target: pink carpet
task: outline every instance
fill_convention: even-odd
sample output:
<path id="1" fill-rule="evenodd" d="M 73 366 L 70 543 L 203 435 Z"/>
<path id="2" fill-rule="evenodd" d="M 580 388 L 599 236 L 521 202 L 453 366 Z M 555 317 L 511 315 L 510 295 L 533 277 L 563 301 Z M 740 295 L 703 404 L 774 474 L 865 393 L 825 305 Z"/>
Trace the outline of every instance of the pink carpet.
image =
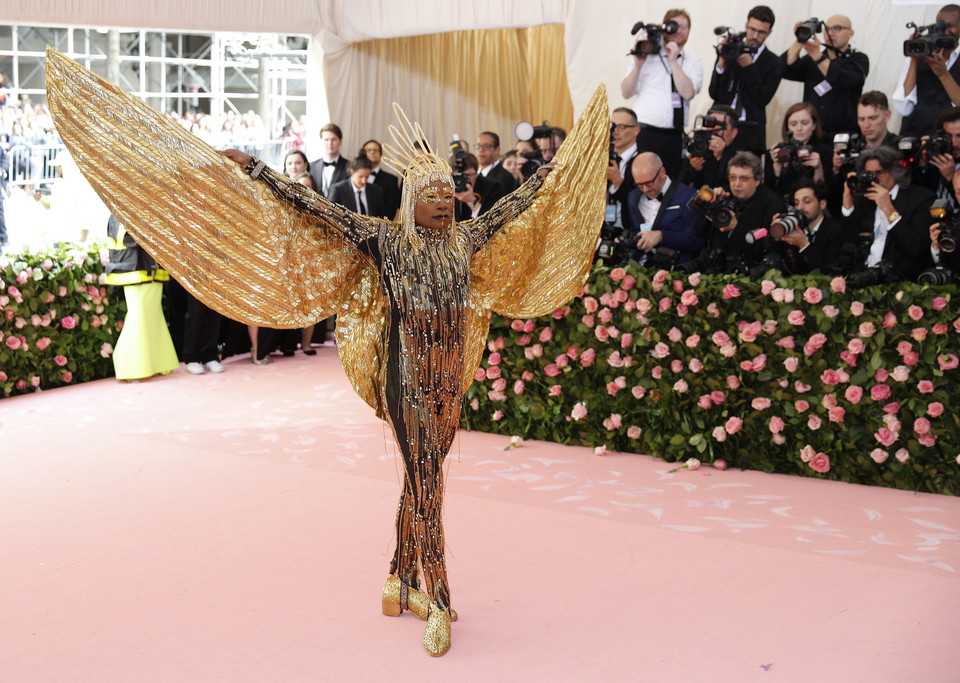
<path id="1" fill-rule="evenodd" d="M 222 375 L 174 374 L 133 385 L 108 380 L 0 401 L 0 681 L 315 681 L 342 680 L 569 681 L 960 681 L 960 499 L 744 471 L 670 471 L 674 466 L 642 455 L 607 454 L 535 441 L 507 451 L 507 438 L 462 432 L 449 461 L 446 516 L 450 578 L 460 622 L 454 624 L 452 652 L 433 659 L 421 647 L 423 623 L 407 613 L 397 620 L 380 615 L 379 596 L 392 548 L 393 518 L 400 482 L 398 461 L 385 429 L 351 390 L 329 344 L 312 359 L 298 355 L 263 367 L 232 358 Z"/>

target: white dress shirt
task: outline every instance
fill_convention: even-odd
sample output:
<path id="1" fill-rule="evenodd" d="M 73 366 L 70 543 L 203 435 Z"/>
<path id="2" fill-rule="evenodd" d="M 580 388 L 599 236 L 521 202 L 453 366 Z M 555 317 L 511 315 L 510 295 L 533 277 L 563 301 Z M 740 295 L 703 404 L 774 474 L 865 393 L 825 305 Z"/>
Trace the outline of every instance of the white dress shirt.
<path id="1" fill-rule="evenodd" d="M 674 124 L 671 81 L 672 77 L 669 59 L 662 47 L 659 53 L 648 56 L 641 68 L 638 77 L 635 96 L 632 107 L 640 123 L 659 128 L 672 129 Z M 700 58 L 683 51 L 679 54 L 678 59 L 682 70 L 692 82 L 695 96 L 700 90 L 703 82 L 703 64 Z M 684 112 L 684 126 L 689 120 L 689 101 L 683 100 L 682 104 Z M 632 61 L 627 74 L 633 69 Z"/>

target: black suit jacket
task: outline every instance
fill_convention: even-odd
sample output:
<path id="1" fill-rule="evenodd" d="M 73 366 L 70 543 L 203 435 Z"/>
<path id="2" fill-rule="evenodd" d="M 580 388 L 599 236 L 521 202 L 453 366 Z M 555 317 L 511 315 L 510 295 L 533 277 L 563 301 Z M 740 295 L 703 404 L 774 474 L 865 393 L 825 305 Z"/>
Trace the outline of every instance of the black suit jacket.
<path id="1" fill-rule="evenodd" d="M 932 191 L 922 187 L 912 185 L 900 188 L 897 196 L 893 203 L 896 210 L 901 216 L 900 220 L 887 234 L 882 259 L 890 262 L 894 270 L 902 280 L 914 281 L 921 270 L 932 265 L 930 250 L 929 225 L 933 222 L 929 214 L 929 209 L 936 196 Z M 873 236 L 876 204 L 866 198 L 855 201 L 853 213 L 842 220 L 845 242 L 856 243 L 860 234 Z"/>
<path id="2" fill-rule="evenodd" d="M 726 61 L 723 74 L 718 74 L 714 65 L 708 92 L 715 103 L 731 105 L 737 99 L 737 119 L 742 109 L 746 119 L 739 122 L 739 132 L 732 144 L 733 149 L 751 151 L 761 156 L 767 147 L 765 134 L 766 122 L 765 108 L 774 96 L 780 81 L 778 56 L 766 47 L 754 63 L 746 67 L 740 67 L 736 61 Z"/>
<path id="3" fill-rule="evenodd" d="M 479 189 L 482 183 L 477 182 L 478 188 L 474 189 L 482 197 L 480 214 L 485 213 L 501 198 L 517 189 L 517 184 L 516 180 L 512 174 L 504 169 L 499 163 L 485 176 L 486 184 L 485 193 L 481 193 Z"/>
<path id="4" fill-rule="evenodd" d="M 632 163 L 640 153 L 637 150 L 628 160 L 626 164 L 622 182 L 619 188 L 612 193 L 607 192 L 613 202 L 619 205 L 619 210 L 623 227 L 627 227 L 628 201 L 630 195 L 636 188 L 636 183 L 632 175 Z M 608 180 L 608 188 L 611 187 Z"/>
<path id="5" fill-rule="evenodd" d="M 331 182 L 330 187 L 343 180 L 349 178 L 349 173 L 347 169 L 348 163 L 344 157 L 340 156 L 334 163 L 335 167 Z M 322 177 L 324 165 L 322 157 L 310 162 L 310 173 L 314 180 L 318 192 L 323 196 L 322 187 L 323 189 Z"/>
<path id="6" fill-rule="evenodd" d="M 737 220 L 737 225 L 732 231 L 724 232 L 713 230 L 709 244 L 713 247 L 722 247 L 728 255 L 741 256 L 749 263 L 754 264 L 762 260 L 768 245 L 762 242 L 746 243 L 746 235 L 759 228 L 769 226 L 774 214 L 781 213 L 785 207 L 782 198 L 767 186 L 760 184 L 753 196 L 742 205 L 742 210 Z"/>
<path id="7" fill-rule="evenodd" d="M 844 243 L 844 235 L 840 223 L 829 216 L 824 216 L 823 220 L 808 246 L 797 252 L 797 266 L 794 273 L 804 274 L 814 270 L 818 270 L 824 273 L 828 272 L 837 261 Z"/>
<path id="8" fill-rule="evenodd" d="M 330 201 L 340 205 L 355 213 L 359 213 L 356 198 L 356 190 L 351 179 L 347 179 L 336 183 L 330 187 Z M 372 183 L 368 182 L 365 187 L 367 207 L 366 215 L 381 218 L 388 218 L 382 189 Z"/>
<path id="9" fill-rule="evenodd" d="M 388 219 L 393 220 L 396 216 L 401 204 L 401 188 L 399 178 L 395 175 L 385 170 L 381 166 L 380 170 L 371 179 L 375 185 L 383 190 L 386 214 Z"/>
<path id="10" fill-rule="evenodd" d="M 840 132 L 858 133 L 857 106 L 869 68 L 869 60 L 866 55 L 850 48 L 830 62 L 825 77 L 809 55 L 805 54 L 797 59 L 792 65 L 788 65 L 786 51 L 779 59 L 781 77 L 785 79 L 804 83 L 803 101 L 812 104 L 818 112 L 822 128 L 828 135 Z M 821 95 L 817 93 L 816 88 L 825 81 L 830 85 L 830 90 Z"/>

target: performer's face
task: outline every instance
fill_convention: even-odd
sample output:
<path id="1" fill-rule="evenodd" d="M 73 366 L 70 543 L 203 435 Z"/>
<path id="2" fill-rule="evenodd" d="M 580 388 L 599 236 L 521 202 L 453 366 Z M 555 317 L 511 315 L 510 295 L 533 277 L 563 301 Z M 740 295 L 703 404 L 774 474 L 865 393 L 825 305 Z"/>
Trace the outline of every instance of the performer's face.
<path id="1" fill-rule="evenodd" d="M 454 197 L 453 188 L 447 183 L 437 180 L 424 187 L 418 195 L 414 210 L 416 224 L 427 229 L 432 232 L 439 232 L 444 231 L 451 225 L 454 209 Z"/>

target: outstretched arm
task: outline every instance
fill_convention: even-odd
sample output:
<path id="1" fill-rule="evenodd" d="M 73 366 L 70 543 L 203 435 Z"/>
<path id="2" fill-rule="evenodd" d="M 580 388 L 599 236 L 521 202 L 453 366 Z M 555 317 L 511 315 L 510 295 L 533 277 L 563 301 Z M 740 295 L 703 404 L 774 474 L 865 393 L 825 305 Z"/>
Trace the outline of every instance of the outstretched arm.
<path id="1" fill-rule="evenodd" d="M 292 203 L 295 208 L 319 219 L 323 226 L 341 235 L 348 241 L 358 246 L 376 237 L 377 222 L 350 211 L 339 205 L 332 202 L 305 186 L 273 170 L 261 160 L 231 148 L 220 153 L 242 166 L 252 179 L 265 182 L 279 199 Z"/>
<path id="2" fill-rule="evenodd" d="M 487 212 L 476 218 L 464 223 L 469 229 L 473 239 L 474 251 L 478 251 L 486 246 L 496 233 L 507 223 L 515 218 L 529 207 L 542 184 L 545 177 L 552 169 L 550 164 L 542 167 L 515 191 L 502 198 Z"/>

